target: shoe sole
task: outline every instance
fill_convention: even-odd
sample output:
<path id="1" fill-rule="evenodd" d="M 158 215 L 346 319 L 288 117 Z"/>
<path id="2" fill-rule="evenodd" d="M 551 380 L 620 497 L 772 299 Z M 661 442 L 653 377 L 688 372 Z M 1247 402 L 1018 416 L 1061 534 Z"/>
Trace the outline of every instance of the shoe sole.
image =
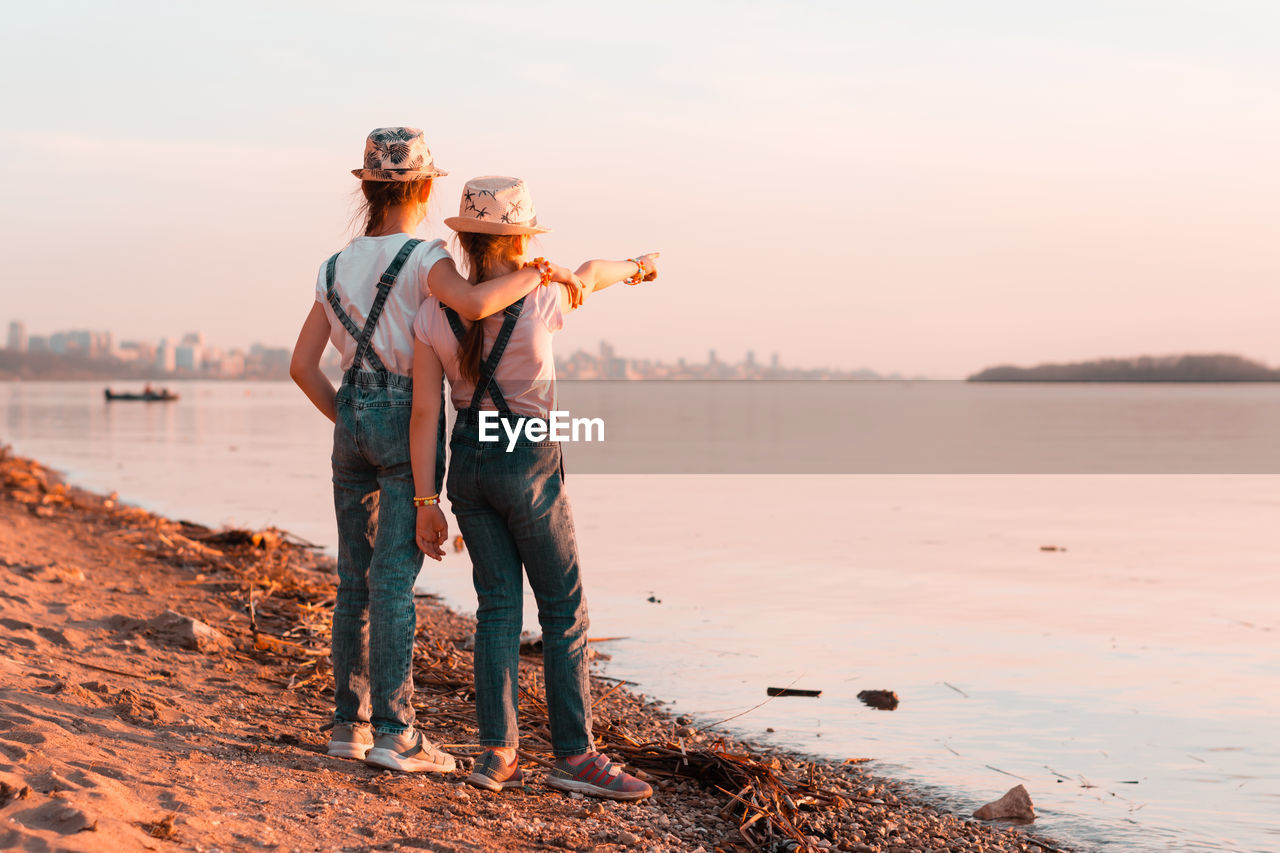
<path id="1" fill-rule="evenodd" d="M 472 786 L 493 792 L 500 792 L 504 790 L 519 788 L 523 787 L 523 780 L 519 779 L 513 779 L 502 782 L 498 782 L 487 776 L 481 774 L 471 773 L 464 781 Z"/>
<path id="2" fill-rule="evenodd" d="M 652 794 L 652 789 L 631 792 L 613 791 L 596 786 L 590 783 L 573 780 L 559 779 L 553 777 L 546 780 L 546 786 L 568 793 L 579 793 L 585 796 L 621 801 L 634 801 L 649 798 Z"/>
<path id="3" fill-rule="evenodd" d="M 435 762 L 416 757 L 404 759 L 397 753 L 391 750 L 377 747 L 370 749 L 364 759 L 365 763 L 371 766 L 405 772 L 428 772 L 449 773 L 455 769 L 456 763 L 451 756 L 447 756 L 447 762 Z"/>
<path id="4" fill-rule="evenodd" d="M 339 742 L 330 744 L 327 749 L 327 755 L 333 757 L 362 760 L 365 758 L 371 747 L 356 744 Z"/>

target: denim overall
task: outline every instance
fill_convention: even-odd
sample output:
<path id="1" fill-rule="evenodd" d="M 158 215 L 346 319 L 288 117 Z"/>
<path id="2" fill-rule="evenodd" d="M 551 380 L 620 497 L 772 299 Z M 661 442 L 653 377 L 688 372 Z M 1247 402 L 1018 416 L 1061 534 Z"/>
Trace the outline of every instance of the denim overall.
<path id="1" fill-rule="evenodd" d="M 452 436 L 447 494 L 473 562 L 473 580 L 478 600 L 474 667 L 479 744 L 488 747 L 510 747 L 518 745 L 518 664 L 523 605 L 522 564 L 536 599 L 543 636 L 544 679 L 553 750 L 557 757 L 579 755 L 593 748 L 586 640 L 588 623 L 569 499 L 565 491 L 561 449 L 557 442 L 520 442 L 508 453 L 506 440 L 482 443 L 478 439 L 478 418 L 484 393 L 488 392 L 503 419 L 517 424 L 523 418 L 510 410 L 493 376 L 522 310 L 523 299 L 506 308 L 503 326 L 484 364 L 469 408 L 459 410 Z M 456 313 L 446 307 L 444 311 L 459 342 L 466 333 Z"/>
<path id="2" fill-rule="evenodd" d="M 332 458 L 334 497 L 339 541 L 337 565 L 339 581 L 332 626 L 332 656 L 335 684 L 335 724 L 371 724 L 377 733 L 399 734 L 414 725 L 412 659 L 416 622 L 413 585 L 424 558 L 415 541 L 414 483 L 410 458 L 409 431 L 413 378 L 389 372 L 371 345 L 372 336 L 388 296 L 404 263 L 421 240 L 409 239 L 380 278 L 377 293 L 363 329 L 356 326 L 342 306 L 333 283 L 337 254 L 327 264 L 327 299 L 336 317 L 357 342 L 356 354 L 338 389 Z M 437 489 L 444 478 L 443 439 L 437 444 Z"/>

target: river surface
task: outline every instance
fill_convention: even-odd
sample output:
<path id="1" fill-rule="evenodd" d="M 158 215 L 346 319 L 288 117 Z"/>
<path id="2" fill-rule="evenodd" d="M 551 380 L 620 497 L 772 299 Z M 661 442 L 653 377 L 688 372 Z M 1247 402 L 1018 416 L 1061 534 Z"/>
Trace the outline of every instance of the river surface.
<path id="1" fill-rule="evenodd" d="M 1276 474 L 580 473 L 568 472 L 595 636 L 624 637 L 600 647 L 612 656 L 605 670 L 709 724 L 765 701 L 768 685 L 821 689 L 821 698 L 778 698 L 727 724 L 753 739 L 836 758 L 871 757 L 877 771 L 924 786 L 963 814 L 1021 782 L 1029 789 L 1039 812 L 1036 829 L 1087 851 L 1280 851 L 1280 479 Z M 290 383 L 174 383 L 182 398 L 174 404 L 105 403 L 97 383 L 0 383 L 0 439 L 93 490 L 108 491 L 160 513 L 213 525 L 278 526 L 332 548 L 335 538 L 328 468 L 330 428 Z M 1192 411 L 1206 423 L 1230 426 L 1229 445 L 1274 442 L 1272 418 L 1240 417 L 1276 405 L 1280 387 L 1243 385 L 1221 388 L 1166 386 L 1134 393 L 1135 424 L 1147 413 L 1167 427 L 1168 412 Z M 1023 393 L 1047 400 L 1111 400 L 1124 389 L 1028 386 L 1023 390 L 910 382 L 902 394 L 972 395 L 974 401 Z M 464 612 L 475 609 L 466 554 L 449 554 L 441 564 L 429 561 L 418 583 Z M 902 704 L 893 712 L 872 710 L 855 698 L 864 689 L 895 689 Z M 1198 432 L 1175 437 L 1194 458 Z M 890 386 L 868 388 L 882 407 Z M 531 598 L 525 626 L 536 628 Z"/>

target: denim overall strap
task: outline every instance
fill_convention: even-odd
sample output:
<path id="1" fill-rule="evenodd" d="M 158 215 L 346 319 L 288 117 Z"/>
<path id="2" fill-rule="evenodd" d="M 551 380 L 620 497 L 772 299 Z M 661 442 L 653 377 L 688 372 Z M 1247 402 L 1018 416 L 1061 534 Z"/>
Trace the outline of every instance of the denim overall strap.
<path id="1" fill-rule="evenodd" d="M 481 377 L 471 401 L 471 407 L 478 409 L 486 389 L 500 413 L 511 414 L 495 378 L 496 370 L 520 316 L 525 298 L 522 298 L 504 309 L 504 321 L 488 357 L 482 366 Z"/>
<path id="2" fill-rule="evenodd" d="M 499 411 L 504 414 L 511 414 L 499 387 L 494 378 L 497 367 L 513 332 L 516 323 L 520 316 L 525 297 L 504 308 L 504 321 L 488 357 L 482 365 L 480 380 L 477 385 L 469 408 L 478 410 L 486 390 Z M 442 304 L 442 308 L 459 343 L 463 342 L 466 332 L 456 312 Z"/>
<path id="3" fill-rule="evenodd" d="M 381 373 L 387 371 L 371 345 L 371 338 L 386 301 L 401 269 L 411 253 L 423 241 L 416 238 L 409 238 L 381 276 L 377 285 L 378 291 L 368 316 L 363 330 L 357 340 L 358 345 L 352 365 L 358 369 L 362 361 L 366 361 L 372 370 Z"/>
<path id="4" fill-rule="evenodd" d="M 360 337 L 361 331 L 350 318 L 342 307 L 341 302 L 337 294 L 335 284 L 335 272 L 336 262 L 341 252 L 334 254 L 328 261 L 326 267 L 326 298 L 334 313 L 337 318 L 352 337 L 356 339 Z"/>

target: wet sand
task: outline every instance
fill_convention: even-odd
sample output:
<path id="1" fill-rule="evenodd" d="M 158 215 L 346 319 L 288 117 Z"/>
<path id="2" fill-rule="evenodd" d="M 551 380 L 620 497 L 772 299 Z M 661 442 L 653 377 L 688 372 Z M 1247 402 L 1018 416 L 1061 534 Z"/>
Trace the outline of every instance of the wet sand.
<path id="1" fill-rule="evenodd" d="M 324 756 L 332 683 L 327 664 L 328 621 L 334 591 L 331 561 L 277 532 L 217 531 L 156 516 L 108 497 L 69 488 L 37 463 L 0 454 L 0 850 L 464 850 L 612 849 L 683 850 L 1030 851 L 1065 847 L 1018 830 L 946 813 L 910 790 L 867 773 L 857 760 L 839 765 L 757 748 L 671 718 L 658 703 L 607 678 L 593 678 L 597 738 L 652 779 L 654 799 L 626 805 L 567 797 L 544 788 L 537 773 L 542 744 L 536 712 L 525 715 L 526 769 L 535 771 L 524 789 L 495 797 L 460 784 L 468 760 L 451 776 L 398 774 Z M 417 702 L 422 728 L 437 742 L 465 746 L 477 736 L 467 708 L 472 622 L 427 599 L 418 599 Z M 521 665 L 526 708 L 540 703 L 540 661 L 526 656 Z M 725 791 L 716 767 L 750 769 L 756 789 Z M 459 757 L 478 753 L 459 746 Z"/>

